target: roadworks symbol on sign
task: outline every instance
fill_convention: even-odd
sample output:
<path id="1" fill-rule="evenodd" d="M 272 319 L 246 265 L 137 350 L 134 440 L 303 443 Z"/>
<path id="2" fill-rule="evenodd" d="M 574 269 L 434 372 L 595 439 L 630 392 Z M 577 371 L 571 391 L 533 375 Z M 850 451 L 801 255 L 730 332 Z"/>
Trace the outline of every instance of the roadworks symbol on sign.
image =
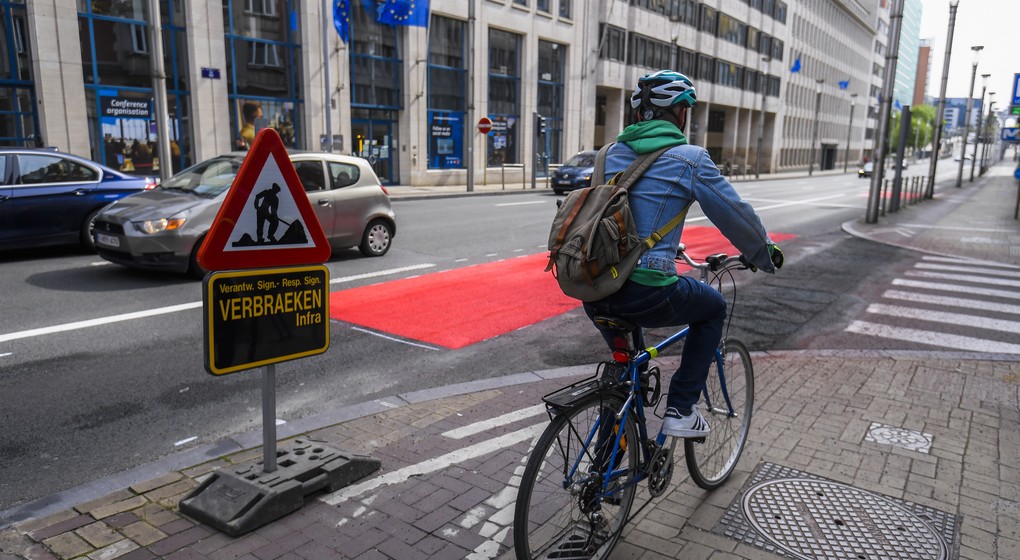
<path id="1" fill-rule="evenodd" d="M 222 270 L 288 266 L 302 264 L 319 264 L 329 259 L 331 249 L 277 131 L 265 128 L 258 134 L 235 179 L 198 254 L 199 265 L 210 271 Z"/>

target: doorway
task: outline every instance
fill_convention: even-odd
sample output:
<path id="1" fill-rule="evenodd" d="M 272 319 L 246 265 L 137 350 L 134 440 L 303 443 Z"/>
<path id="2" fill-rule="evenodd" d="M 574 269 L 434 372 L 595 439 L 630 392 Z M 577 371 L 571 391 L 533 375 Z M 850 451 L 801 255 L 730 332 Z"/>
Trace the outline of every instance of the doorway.
<path id="1" fill-rule="evenodd" d="M 388 119 L 367 118 L 363 119 L 352 119 L 352 149 L 353 155 L 366 158 L 384 185 L 391 185 L 399 183 L 399 162 L 394 162 L 398 144 L 396 136 L 397 122 Z"/>

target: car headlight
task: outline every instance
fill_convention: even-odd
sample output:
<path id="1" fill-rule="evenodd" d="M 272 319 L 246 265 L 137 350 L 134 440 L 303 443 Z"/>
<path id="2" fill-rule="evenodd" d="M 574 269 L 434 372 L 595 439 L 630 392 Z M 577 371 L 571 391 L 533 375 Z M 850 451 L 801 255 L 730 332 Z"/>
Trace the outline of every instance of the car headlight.
<path id="1" fill-rule="evenodd" d="M 590 181 L 591 179 L 591 174 L 584 174 L 586 175 L 581 175 L 577 178 L 581 181 Z"/>
<path id="2" fill-rule="evenodd" d="M 178 229 L 182 227 L 186 220 L 185 218 L 179 217 L 167 219 L 165 218 L 136 222 L 133 223 L 134 227 L 140 232 L 148 234 L 155 234 Z"/>

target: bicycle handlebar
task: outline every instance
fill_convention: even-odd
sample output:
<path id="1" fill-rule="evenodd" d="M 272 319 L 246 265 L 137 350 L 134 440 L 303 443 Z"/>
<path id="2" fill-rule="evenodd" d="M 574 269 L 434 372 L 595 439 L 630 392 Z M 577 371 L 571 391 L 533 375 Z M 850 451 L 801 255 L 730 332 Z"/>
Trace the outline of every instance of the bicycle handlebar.
<path id="1" fill-rule="evenodd" d="M 739 269 L 750 269 L 754 270 L 754 268 L 746 259 L 742 254 L 734 256 L 729 256 L 724 253 L 720 253 L 711 255 L 706 258 L 705 262 L 697 262 L 690 258 L 686 253 L 686 244 L 680 243 L 678 249 L 677 256 L 683 260 L 686 264 L 705 273 L 705 272 L 710 271 L 714 272 L 735 264 L 739 264 Z"/>

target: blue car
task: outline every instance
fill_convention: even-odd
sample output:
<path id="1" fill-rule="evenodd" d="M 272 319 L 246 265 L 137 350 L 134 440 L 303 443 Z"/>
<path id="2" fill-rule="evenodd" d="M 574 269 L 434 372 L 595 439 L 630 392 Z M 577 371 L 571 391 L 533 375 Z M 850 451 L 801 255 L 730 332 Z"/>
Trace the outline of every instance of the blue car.
<path id="1" fill-rule="evenodd" d="M 92 224 L 99 211 L 108 204 L 129 195 L 156 187 L 156 178 L 132 176 L 116 171 L 85 158 L 48 149 L 0 148 L 0 250 L 14 249 L 73 243 L 79 243 L 89 250 L 94 250 Z"/>
<path id="2" fill-rule="evenodd" d="M 572 157 L 560 167 L 552 177 L 551 185 L 555 194 L 559 195 L 565 192 L 590 186 L 597 151 L 582 151 Z"/>

